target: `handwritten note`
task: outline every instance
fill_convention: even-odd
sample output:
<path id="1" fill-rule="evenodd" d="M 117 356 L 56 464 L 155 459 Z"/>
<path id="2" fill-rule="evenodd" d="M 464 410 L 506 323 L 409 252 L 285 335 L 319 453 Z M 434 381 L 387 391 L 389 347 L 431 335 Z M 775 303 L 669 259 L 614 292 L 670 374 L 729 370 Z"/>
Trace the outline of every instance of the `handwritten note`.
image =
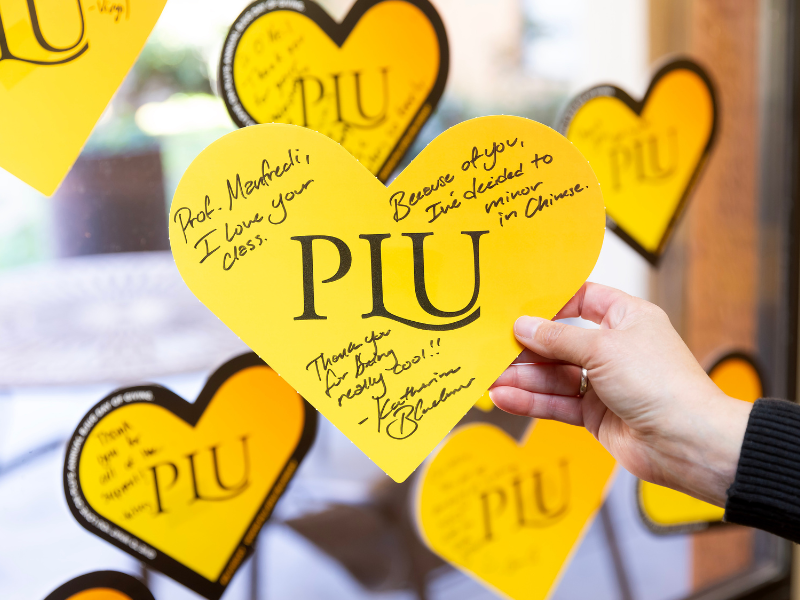
<path id="1" fill-rule="evenodd" d="M 383 182 L 387 180 L 433 111 L 444 89 L 449 61 L 447 38 L 439 15 L 427 0 L 358 0 L 342 23 L 337 23 L 318 5 L 308 0 L 263 0 L 249 6 L 233 24 L 222 52 L 221 73 L 223 96 L 232 117 L 240 126 L 274 122 L 300 125 L 318 131 L 340 143 Z"/>
<path id="2" fill-rule="evenodd" d="M 54 192 L 71 167 L 101 114 L 137 57 L 167 0 L 79 0 L 41 3 L 0 0 L 0 129 L 2 136 L 0 147 L 0 166 L 46 195 Z"/>
<path id="3" fill-rule="evenodd" d="M 416 505 L 418 526 L 423 538 L 435 553 L 483 583 L 516 600 L 541 600 L 546 598 L 603 501 L 616 462 L 585 429 L 550 421 L 540 421 L 533 424 L 521 446 L 500 429 L 488 424 L 467 425 L 456 430 L 426 464 L 420 478 Z"/>
<path id="4" fill-rule="evenodd" d="M 716 131 L 717 111 L 713 85 L 701 67 L 691 61 L 679 60 L 667 64 L 655 74 L 643 99 L 639 102 L 619 88 L 607 85 L 592 88 L 576 98 L 567 109 L 560 129 L 589 160 L 602 186 L 611 228 L 651 263 L 657 264 L 666 247 L 670 236 L 706 163 Z"/>
<path id="5" fill-rule="evenodd" d="M 141 581 L 130 575 L 114 571 L 96 571 L 79 576 L 64 584 L 49 594 L 44 600 L 154 600 L 153 596 L 145 585 Z"/>
<path id="6" fill-rule="evenodd" d="M 65 493 L 72 513 L 85 528 L 211 600 L 219 598 L 254 544 L 257 535 L 314 439 L 316 413 L 270 368 L 252 353 L 230 360 L 213 375 L 193 405 L 159 386 L 140 386 L 118 390 L 96 405 L 83 419 L 69 443 L 64 472 Z"/>
<path id="7" fill-rule="evenodd" d="M 487 117 L 464 122 L 437 137 L 387 189 L 341 146 L 319 133 L 297 126 L 274 124 L 248 127 L 224 136 L 201 153 L 184 174 L 172 203 L 169 234 L 174 258 L 187 285 L 213 312 L 396 481 L 405 480 L 520 352 L 511 327 L 521 313 L 552 317 L 579 288 L 593 268 L 602 243 L 605 218 L 600 188 L 586 161 L 563 136 L 537 122 L 515 117 Z"/>
<path id="8" fill-rule="evenodd" d="M 638 492 L 640 515 L 648 527 L 654 532 L 660 534 L 684 533 L 703 530 L 714 524 L 722 523 L 724 508 L 707 503 L 677 491 L 648 482 L 640 481 Z M 724 355 L 708 370 L 709 376 L 726 395 L 751 403 L 764 396 L 763 381 L 755 361 L 748 353 L 735 352 Z"/>

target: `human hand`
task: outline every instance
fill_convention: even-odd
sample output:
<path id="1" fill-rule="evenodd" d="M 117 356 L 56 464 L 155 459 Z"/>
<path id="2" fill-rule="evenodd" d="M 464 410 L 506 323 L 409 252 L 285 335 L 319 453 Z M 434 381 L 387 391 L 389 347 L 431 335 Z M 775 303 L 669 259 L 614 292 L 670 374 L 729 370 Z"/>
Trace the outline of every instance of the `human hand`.
<path id="1" fill-rule="evenodd" d="M 751 404 L 728 397 L 711 381 L 670 323 L 666 314 L 657 306 L 609 287 L 587 282 L 552 321 L 534 317 L 520 317 L 513 326 L 517 340 L 527 348 L 498 379 L 489 391 L 497 407 L 514 414 L 555 420 L 587 428 L 624 468 L 639 478 L 681 491 L 721 507 L 725 505 L 726 491 L 734 479 Z M 600 325 L 600 329 L 584 329 L 554 320 L 579 316 Z M 581 367 L 587 368 L 590 387 L 583 398 L 578 397 Z"/>

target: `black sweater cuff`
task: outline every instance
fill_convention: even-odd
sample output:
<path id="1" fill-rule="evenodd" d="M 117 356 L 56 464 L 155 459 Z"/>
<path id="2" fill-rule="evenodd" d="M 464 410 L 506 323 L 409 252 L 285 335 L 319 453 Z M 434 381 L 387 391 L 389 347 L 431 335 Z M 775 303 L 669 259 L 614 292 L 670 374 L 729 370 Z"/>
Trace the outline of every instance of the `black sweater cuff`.
<path id="1" fill-rule="evenodd" d="M 783 400 L 761 399 L 755 403 L 750 415 L 733 484 L 728 490 L 724 521 L 761 529 L 800 543 L 800 406 Z"/>

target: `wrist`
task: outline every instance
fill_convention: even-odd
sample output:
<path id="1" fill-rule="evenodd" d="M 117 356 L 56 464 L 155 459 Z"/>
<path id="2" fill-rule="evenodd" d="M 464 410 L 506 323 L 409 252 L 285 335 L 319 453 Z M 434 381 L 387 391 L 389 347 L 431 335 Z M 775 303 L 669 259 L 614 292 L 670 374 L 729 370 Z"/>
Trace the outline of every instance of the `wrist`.
<path id="1" fill-rule="evenodd" d="M 691 403 L 691 408 L 678 417 L 670 435 L 661 444 L 661 469 L 665 485 L 717 506 L 724 506 L 727 496 L 726 492 L 734 481 L 745 432 L 753 404 L 734 399 L 715 389 L 715 393 Z"/>

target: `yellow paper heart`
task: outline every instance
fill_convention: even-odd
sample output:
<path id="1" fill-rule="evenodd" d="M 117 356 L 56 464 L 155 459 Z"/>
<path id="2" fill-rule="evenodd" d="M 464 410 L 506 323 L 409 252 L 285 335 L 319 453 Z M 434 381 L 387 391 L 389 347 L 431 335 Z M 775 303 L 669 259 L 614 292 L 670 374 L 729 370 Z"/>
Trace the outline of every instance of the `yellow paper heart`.
<path id="1" fill-rule="evenodd" d="M 443 91 L 447 76 L 449 61 L 447 38 L 439 15 L 427 0 L 358 0 L 340 25 L 318 5 L 308 0 L 277 3 L 273 0 L 259 0 L 246 8 L 233 25 L 224 46 L 220 66 L 220 78 L 224 99 L 234 120 L 241 126 L 274 122 L 301 125 L 318 131 L 339 142 L 383 182 L 387 180 L 433 111 Z"/>
<path id="2" fill-rule="evenodd" d="M 0 141 L 0 166 L 46 195 L 51 195 L 65 177 L 114 93 L 133 64 L 162 11 L 167 0 L 106 0 L 102 2 L 88 2 L 84 0 L 58 0 L 47 2 L 16 0 L 0 0 Z"/>
<path id="3" fill-rule="evenodd" d="M 153 596 L 145 585 L 137 579 L 124 573 L 113 571 L 98 571 L 79 576 L 64 584 L 49 594 L 44 600 L 154 600 Z"/>
<path id="4" fill-rule="evenodd" d="M 311 444 L 315 433 L 316 413 L 276 373 L 252 353 L 231 360 L 213 374 L 193 405 L 160 386 L 139 386 L 116 391 L 95 406 L 82 421 L 69 443 L 64 473 L 65 492 L 72 513 L 85 528 L 207 598 L 218 599 L 252 547 L 259 532 Z"/>
<path id="5" fill-rule="evenodd" d="M 602 186 L 610 228 L 652 263 L 656 264 L 664 251 L 674 226 L 684 209 L 691 190 L 704 166 L 715 135 L 717 114 L 714 90 L 710 80 L 700 66 L 687 60 L 679 60 L 667 64 L 655 74 L 642 101 L 633 100 L 624 90 L 610 85 L 599 86 L 586 91 L 573 101 L 567 109 L 560 129 L 588 159 Z"/>
<path id="6" fill-rule="evenodd" d="M 436 138 L 387 189 L 340 145 L 312 130 L 290 125 L 256 125 L 228 134 L 204 150 L 185 172 L 173 199 L 170 222 L 171 248 L 181 275 L 194 294 L 308 400 L 396 481 L 404 481 L 520 352 L 511 327 L 522 313 L 552 318 L 584 282 L 595 264 L 604 235 L 604 211 L 599 187 L 588 164 L 568 140 L 548 127 L 519 117 L 486 117 L 459 124 Z"/>
<path id="7" fill-rule="evenodd" d="M 522 446 L 496 426 L 485 424 L 468 425 L 455 431 L 427 463 L 420 475 L 417 500 L 417 522 L 423 538 L 431 549 L 448 562 L 514 600 L 542 600 L 549 595 L 605 497 L 616 462 L 585 429 L 550 421 L 538 421 L 530 428 Z"/>
<path id="8" fill-rule="evenodd" d="M 489 395 L 487 390 L 476 402 L 474 406 L 484 412 L 491 412 L 494 408 L 494 404 Z"/>
<path id="9" fill-rule="evenodd" d="M 683 533 L 702 530 L 713 524 L 722 523 L 724 509 L 697 499 L 677 491 L 648 482 L 640 481 L 637 493 L 640 513 L 645 524 L 655 533 Z M 763 381 L 758 366 L 752 357 L 745 353 L 732 352 L 719 359 L 708 371 L 709 376 L 724 393 L 734 398 L 752 403 L 764 396 Z"/>

